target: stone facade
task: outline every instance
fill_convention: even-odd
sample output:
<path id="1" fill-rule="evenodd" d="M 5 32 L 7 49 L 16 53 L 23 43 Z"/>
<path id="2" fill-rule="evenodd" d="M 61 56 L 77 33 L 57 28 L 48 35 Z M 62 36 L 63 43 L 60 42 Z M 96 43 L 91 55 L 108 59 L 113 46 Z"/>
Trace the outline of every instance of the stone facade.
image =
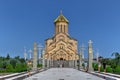
<path id="1" fill-rule="evenodd" d="M 55 32 L 53 37 L 51 38 L 46 39 L 45 52 L 45 59 L 53 60 L 55 61 L 62 60 L 66 61 L 71 60 L 78 60 L 79 56 L 78 58 L 78 50 L 77 45 L 78 43 L 76 39 L 70 37 L 69 33 L 68 32 L 68 25 L 69 21 L 64 17 L 62 13 L 55 19 L 54 23 L 55 27 Z"/>
<path id="2" fill-rule="evenodd" d="M 34 50 L 33 55 L 33 70 L 36 71 L 37 69 L 37 43 L 35 41 L 34 45 L 34 49 L 32 50 Z"/>

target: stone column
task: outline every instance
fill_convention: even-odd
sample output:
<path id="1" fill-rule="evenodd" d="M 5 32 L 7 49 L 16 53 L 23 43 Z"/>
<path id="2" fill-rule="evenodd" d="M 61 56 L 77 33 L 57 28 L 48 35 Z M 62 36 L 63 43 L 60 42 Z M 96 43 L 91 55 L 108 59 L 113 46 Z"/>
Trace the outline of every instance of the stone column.
<path id="1" fill-rule="evenodd" d="M 82 55 L 80 53 L 79 58 L 79 65 L 81 66 L 79 66 L 81 70 L 82 68 Z"/>
<path id="2" fill-rule="evenodd" d="M 49 68 L 49 59 L 47 59 L 47 68 Z"/>
<path id="3" fill-rule="evenodd" d="M 68 63 L 67 67 L 71 67 L 70 56 L 69 54 L 68 56 Z"/>
<path id="4" fill-rule="evenodd" d="M 48 55 L 47 64 L 47 68 L 49 68 L 50 56 L 51 55 Z"/>
<path id="5" fill-rule="evenodd" d="M 53 67 L 53 58 L 52 57 L 54 56 L 51 56 L 51 67 Z"/>
<path id="6" fill-rule="evenodd" d="M 49 63 L 50 62 L 49 66 L 51 69 L 52 59 L 51 61 L 51 57 L 50 55 L 50 59 Z"/>
<path id="7" fill-rule="evenodd" d="M 43 49 L 42 55 L 43 53 L 42 60 L 42 68 L 45 69 L 45 56 L 44 58 L 45 54 L 45 51 Z"/>
<path id="8" fill-rule="evenodd" d="M 77 54 L 75 54 L 75 69 L 77 69 Z"/>
<path id="9" fill-rule="evenodd" d="M 92 62 L 93 64 L 93 52 L 92 45 L 92 41 L 90 39 L 89 41 L 88 44 L 89 42 L 88 49 L 88 69 L 89 73 L 91 71 L 93 71 Z"/>
<path id="10" fill-rule="evenodd" d="M 82 68 L 82 53 L 83 55 L 82 51 L 82 47 L 81 45 L 80 50 L 79 61 L 79 65 L 81 66 L 79 66 L 81 70 Z"/>
<path id="11" fill-rule="evenodd" d="M 99 53 L 97 51 L 96 55 L 97 63 L 99 63 Z"/>
<path id="12" fill-rule="evenodd" d="M 69 66 L 71 69 L 72 65 L 72 60 L 69 60 Z"/>
<path id="13" fill-rule="evenodd" d="M 73 68 L 75 68 L 75 57 L 73 53 L 73 59 L 72 64 L 73 62 Z"/>
<path id="14" fill-rule="evenodd" d="M 74 67 L 74 53 L 72 56 L 71 65 L 73 69 Z"/>
<path id="15" fill-rule="evenodd" d="M 33 55 L 33 70 L 36 71 L 37 71 L 37 43 L 35 41 L 34 45 L 34 49 L 32 50 L 34 50 Z"/>

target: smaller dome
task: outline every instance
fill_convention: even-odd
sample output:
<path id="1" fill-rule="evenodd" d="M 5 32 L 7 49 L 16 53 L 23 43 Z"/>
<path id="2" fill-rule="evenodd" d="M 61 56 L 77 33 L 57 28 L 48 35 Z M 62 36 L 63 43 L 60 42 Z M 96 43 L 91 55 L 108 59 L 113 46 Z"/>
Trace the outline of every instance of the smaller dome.
<path id="1" fill-rule="evenodd" d="M 55 19 L 54 23 L 59 22 L 64 22 L 69 23 L 69 21 L 64 17 L 62 13 L 60 13 L 60 15 Z"/>

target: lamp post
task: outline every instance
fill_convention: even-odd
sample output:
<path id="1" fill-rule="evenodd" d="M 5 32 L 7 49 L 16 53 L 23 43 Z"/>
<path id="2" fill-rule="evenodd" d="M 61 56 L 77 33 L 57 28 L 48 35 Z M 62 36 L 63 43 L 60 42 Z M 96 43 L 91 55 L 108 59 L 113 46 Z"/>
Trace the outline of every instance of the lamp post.
<path id="1" fill-rule="evenodd" d="M 42 68 L 45 69 L 45 57 L 44 56 L 45 52 L 43 48 L 42 55 L 43 53 L 42 62 Z"/>
<path id="2" fill-rule="evenodd" d="M 28 72 L 28 68 L 27 59 L 27 51 L 25 47 L 24 48 L 24 57 L 27 68 L 27 72 Z"/>
<path id="3" fill-rule="evenodd" d="M 31 71 L 33 59 L 32 58 L 32 53 L 33 51 L 31 49 L 27 52 L 29 52 L 29 56 L 30 58 L 28 62 L 28 67 Z"/>
<path id="4" fill-rule="evenodd" d="M 27 60 L 27 56 L 26 49 L 24 46 L 24 56 L 25 62 Z"/>
<path id="5" fill-rule="evenodd" d="M 39 59 L 39 64 L 43 63 L 42 62 L 42 58 L 43 54 L 42 56 L 43 47 L 40 43 L 38 46 L 39 53 L 39 57 L 38 61 Z"/>
<path id="6" fill-rule="evenodd" d="M 82 68 L 82 64 L 84 60 L 84 53 L 85 47 L 83 43 L 80 47 L 79 59 L 80 69 Z"/>
<path id="7" fill-rule="evenodd" d="M 27 65 L 28 67 L 27 71 L 28 69 L 28 74 L 30 78 L 31 75 L 31 71 L 30 73 L 31 67 L 31 63 L 32 65 L 31 61 L 28 61 Z"/>
<path id="8" fill-rule="evenodd" d="M 30 48 L 29 53 L 30 61 L 32 58 L 32 50 Z"/>

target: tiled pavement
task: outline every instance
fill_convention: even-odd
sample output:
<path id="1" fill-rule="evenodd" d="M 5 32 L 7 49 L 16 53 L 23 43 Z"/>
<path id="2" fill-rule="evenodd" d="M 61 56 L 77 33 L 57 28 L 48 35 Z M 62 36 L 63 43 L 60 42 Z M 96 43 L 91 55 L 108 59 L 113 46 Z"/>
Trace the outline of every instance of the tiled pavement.
<path id="1" fill-rule="evenodd" d="M 69 68 L 53 68 L 49 69 L 47 71 L 41 72 L 30 77 L 24 80 L 106 80 L 99 77 L 95 76 L 94 75 L 79 71 L 75 69 Z"/>

